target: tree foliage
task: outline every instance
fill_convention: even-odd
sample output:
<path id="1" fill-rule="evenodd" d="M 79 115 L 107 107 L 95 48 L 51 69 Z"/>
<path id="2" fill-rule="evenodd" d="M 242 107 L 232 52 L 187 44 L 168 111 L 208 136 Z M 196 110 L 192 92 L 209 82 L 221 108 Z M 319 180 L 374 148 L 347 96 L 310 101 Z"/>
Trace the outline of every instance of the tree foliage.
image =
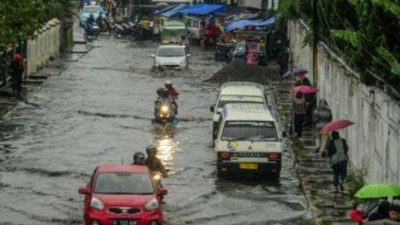
<path id="1" fill-rule="evenodd" d="M 351 65 L 360 72 L 362 80 L 368 84 L 375 84 L 374 74 L 386 81 L 397 89 L 400 89 L 400 0 L 318 0 L 318 5 L 317 9 L 319 24 L 320 41 L 325 42 L 340 54 Z M 287 7 L 298 10 L 289 14 L 286 9 L 280 12 L 289 19 L 293 19 L 293 15 L 302 15 L 302 19 L 312 25 L 312 20 L 313 16 L 311 7 L 313 1 L 309 0 L 282 0 Z"/>
<path id="2" fill-rule="evenodd" d="M 73 0 L 1 0 L 0 9 L 0 47 L 4 47 L 10 44 L 27 39 L 33 35 L 35 31 L 41 28 L 46 21 L 53 18 L 58 18 L 62 20 L 72 16 Z"/>

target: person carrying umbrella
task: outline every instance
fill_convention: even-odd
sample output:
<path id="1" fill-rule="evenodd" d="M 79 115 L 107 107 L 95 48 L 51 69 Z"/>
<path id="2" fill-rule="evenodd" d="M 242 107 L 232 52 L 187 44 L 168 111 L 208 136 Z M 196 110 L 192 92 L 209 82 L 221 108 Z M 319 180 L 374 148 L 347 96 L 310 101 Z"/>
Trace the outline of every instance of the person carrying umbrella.
<path id="1" fill-rule="evenodd" d="M 295 127 L 294 131 L 296 132 L 298 138 L 302 136 L 302 129 L 306 112 L 305 109 L 305 101 L 304 96 L 302 92 L 297 92 L 293 101 L 294 105 L 294 129 Z"/>
<path id="2" fill-rule="evenodd" d="M 332 134 L 332 140 L 329 142 L 328 147 L 328 153 L 330 164 L 334 174 L 334 183 L 335 193 L 339 193 L 339 189 L 342 193 L 344 190 L 343 184 L 347 174 L 348 154 L 348 146 L 346 140 L 340 137 L 339 133 L 337 131 L 333 131 Z"/>
<path id="3" fill-rule="evenodd" d="M 312 117 L 315 106 L 314 101 L 315 103 L 315 95 L 314 93 L 304 94 L 305 99 L 306 115 L 304 123 L 304 127 L 311 127 L 312 125 Z M 298 78 L 295 83 L 294 86 L 312 86 L 310 81 L 306 76 L 306 72 L 302 73 L 301 73 L 296 77 Z"/>

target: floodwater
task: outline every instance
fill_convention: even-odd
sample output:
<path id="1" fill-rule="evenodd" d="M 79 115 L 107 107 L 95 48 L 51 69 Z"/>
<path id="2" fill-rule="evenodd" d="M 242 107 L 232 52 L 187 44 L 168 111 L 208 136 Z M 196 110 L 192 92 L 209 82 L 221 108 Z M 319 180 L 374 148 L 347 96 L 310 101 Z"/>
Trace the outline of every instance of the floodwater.
<path id="1" fill-rule="evenodd" d="M 211 146 L 211 131 L 212 117 L 209 107 L 216 99 L 218 85 L 202 82 L 221 68 L 222 64 L 214 62 L 212 53 L 192 49 L 191 65 L 189 71 L 165 72 L 153 72 L 151 68 L 153 60 L 150 56 L 156 49 L 158 43 L 146 42 L 136 43 L 126 39 L 118 39 L 106 36 L 100 36 L 90 44 L 95 48 L 76 62 L 66 62 L 64 72 L 47 80 L 37 92 L 28 98 L 31 104 L 20 103 L 2 119 L 0 130 L 0 224 L 27 224 L 34 225 L 83 224 L 83 196 L 78 194 L 78 188 L 85 185 L 96 165 L 104 163 L 131 163 L 133 152 L 144 151 L 145 147 L 151 143 L 158 143 L 161 147 L 159 155 L 170 170 L 171 176 L 162 181 L 169 192 L 165 199 L 164 212 L 165 224 L 175 225 L 188 224 L 198 225 L 281 224 L 302 224 L 308 214 L 307 204 L 300 188 L 289 152 L 285 151 L 283 166 L 280 182 L 256 181 L 217 180 L 215 170 L 215 155 Z M 157 88 L 162 86 L 167 79 L 171 79 L 181 95 L 178 100 L 180 121 L 175 129 L 163 130 L 152 125 L 153 107 Z"/>

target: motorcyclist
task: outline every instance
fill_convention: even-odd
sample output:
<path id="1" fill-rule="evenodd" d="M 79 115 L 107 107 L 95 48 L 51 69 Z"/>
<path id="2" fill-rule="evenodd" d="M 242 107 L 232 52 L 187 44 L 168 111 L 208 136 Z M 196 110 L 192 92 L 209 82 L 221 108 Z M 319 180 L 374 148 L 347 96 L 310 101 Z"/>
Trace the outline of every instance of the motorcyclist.
<path id="1" fill-rule="evenodd" d="M 141 152 L 135 152 L 133 156 L 133 165 L 145 165 L 145 154 Z"/>
<path id="2" fill-rule="evenodd" d="M 96 21 L 93 14 L 91 13 L 87 19 L 86 22 L 86 32 L 90 32 L 90 28 L 91 29 L 93 25 Z"/>
<path id="3" fill-rule="evenodd" d="M 167 80 L 165 83 L 166 90 L 167 88 L 168 90 L 169 96 L 173 101 L 174 107 L 175 105 L 175 114 L 178 114 L 178 106 L 176 100 L 177 99 L 179 94 L 176 90 L 172 85 L 172 81 L 171 80 Z"/>
<path id="4" fill-rule="evenodd" d="M 157 149 L 158 148 L 154 145 L 152 144 L 148 146 L 147 147 L 146 149 L 147 157 L 145 161 L 145 165 L 147 165 L 150 171 L 153 172 L 159 172 L 161 173 L 163 177 L 167 177 L 168 175 L 163 164 L 162 164 L 161 160 L 156 157 Z"/>

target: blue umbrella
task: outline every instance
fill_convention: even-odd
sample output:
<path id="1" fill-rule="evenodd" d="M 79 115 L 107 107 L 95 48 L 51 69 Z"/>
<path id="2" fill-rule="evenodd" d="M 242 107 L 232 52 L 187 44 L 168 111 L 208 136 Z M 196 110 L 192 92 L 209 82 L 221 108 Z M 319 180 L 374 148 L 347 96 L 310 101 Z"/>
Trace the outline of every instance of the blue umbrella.
<path id="1" fill-rule="evenodd" d="M 287 71 L 283 76 L 283 78 L 286 78 L 294 76 L 299 76 L 299 75 L 308 73 L 308 71 L 306 69 L 302 68 L 301 68 L 296 67 L 292 69 Z"/>

